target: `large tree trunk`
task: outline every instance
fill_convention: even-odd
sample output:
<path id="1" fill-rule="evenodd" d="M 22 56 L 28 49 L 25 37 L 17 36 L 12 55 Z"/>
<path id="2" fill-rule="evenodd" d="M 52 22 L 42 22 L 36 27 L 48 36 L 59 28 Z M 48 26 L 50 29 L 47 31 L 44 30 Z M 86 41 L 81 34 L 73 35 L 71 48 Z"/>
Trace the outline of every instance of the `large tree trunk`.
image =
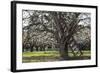
<path id="1" fill-rule="evenodd" d="M 60 49 L 59 49 L 61 60 L 68 60 L 68 45 L 60 44 Z"/>

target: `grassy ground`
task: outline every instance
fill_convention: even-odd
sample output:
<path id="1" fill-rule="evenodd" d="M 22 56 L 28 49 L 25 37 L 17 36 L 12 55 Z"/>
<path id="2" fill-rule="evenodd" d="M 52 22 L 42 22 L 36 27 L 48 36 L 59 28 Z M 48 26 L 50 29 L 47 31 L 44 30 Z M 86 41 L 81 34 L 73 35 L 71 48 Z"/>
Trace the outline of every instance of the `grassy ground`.
<path id="1" fill-rule="evenodd" d="M 42 62 L 55 61 L 59 61 L 60 57 L 60 56 L 59 52 L 55 51 L 44 51 L 46 52 L 42 51 L 38 51 L 40 52 L 23 52 L 22 57 L 23 58 L 22 61 L 23 63 L 36 62 Z M 78 60 L 82 59 L 80 60 L 85 59 L 90 59 L 90 54 L 91 56 L 90 51 L 83 51 L 82 50 L 83 54 L 82 56 L 77 56 L 79 55 L 78 53 L 76 57 L 74 56 L 73 55 L 70 51 L 69 53 L 70 60 Z"/>

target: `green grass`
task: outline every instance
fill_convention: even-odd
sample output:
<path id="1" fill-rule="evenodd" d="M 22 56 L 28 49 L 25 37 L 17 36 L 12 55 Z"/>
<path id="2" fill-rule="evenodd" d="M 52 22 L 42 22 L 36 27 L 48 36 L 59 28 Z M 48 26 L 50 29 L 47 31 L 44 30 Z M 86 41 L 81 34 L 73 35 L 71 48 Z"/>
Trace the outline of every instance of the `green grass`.
<path id="1" fill-rule="evenodd" d="M 57 51 L 40 51 L 36 52 L 23 52 L 22 54 L 23 60 L 22 58 L 23 63 L 32 62 L 44 62 L 47 61 L 45 62 L 50 61 L 54 61 L 59 60 L 60 56 L 59 52 Z M 91 54 L 90 51 L 82 51 L 83 53 L 84 54 L 80 57 L 90 57 Z M 69 56 L 73 58 L 75 58 L 71 52 L 70 50 L 69 52 Z M 78 53 L 77 56 L 79 55 Z"/>
<path id="2" fill-rule="evenodd" d="M 37 52 L 25 52 L 23 53 L 23 57 L 26 56 L 24 57 L 29 57 L 33 56 L 37 57 L 42 56 L 54 56 L 52 55 L 56 56 L 54 55 L 59 55 L 59 53 L 55 51 L 50 51 L 42 52 L 44 51 L 41 51 Z"/>
<path id="3" fill-rule="evenodd" d="M 46 52 L 42 51 L 38 51 L 40 52 L 23 52 L 23 57 L 29 57 L 33 56 L 37 57 L 42 56 L 59 56 L 59 52 L 55 51 L 44 51 Z M 83 56 L 90 56 L 90 51 L 81 51 L 83 52 Z M 73 55 L 70 51 L 69 54 L 69 55 Z"/>

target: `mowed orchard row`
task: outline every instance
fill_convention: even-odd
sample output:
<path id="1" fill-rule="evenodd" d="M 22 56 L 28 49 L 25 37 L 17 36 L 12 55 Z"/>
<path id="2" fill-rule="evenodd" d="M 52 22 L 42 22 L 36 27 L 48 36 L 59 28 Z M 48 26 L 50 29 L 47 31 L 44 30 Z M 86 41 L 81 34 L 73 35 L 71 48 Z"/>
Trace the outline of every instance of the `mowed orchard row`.
<path id="1" fill-rule="evenodd" d="M 42 52 L 44 51 L 41 51 L 37 52 L 24 52 L 23 55 L 23 61 L 22 59 L 23 63 L 37 62 L 48 62 L 59 61 L 63 61 L 60 59 L 60 55 L 58 51 L 48 51 Z M 69 60 L 84 60 L 92 58 L 89 56 L 91 55 L 90 51 L 81 51 L 83 52 L 83 56 L 82 54 L 80 57 L 78 53 L 75 57 L 70 51 L 69 54 Z"/>

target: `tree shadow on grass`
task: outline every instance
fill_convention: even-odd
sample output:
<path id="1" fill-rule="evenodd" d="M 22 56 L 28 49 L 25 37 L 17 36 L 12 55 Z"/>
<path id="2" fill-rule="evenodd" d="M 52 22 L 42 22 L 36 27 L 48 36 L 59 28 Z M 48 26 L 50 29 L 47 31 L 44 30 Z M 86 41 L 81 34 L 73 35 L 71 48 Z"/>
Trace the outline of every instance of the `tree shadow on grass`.
<path id="1" fill-rule="evenodd" d="M 60 59 L 62 58 L 58 57 L 46 57 L 42 56 L 38 57 L 30 56 L 32 57 L 23 57 L 23 63 L 38 62 L 47 62 L 60 61 L 65 61 Z M 75 60 L 87 60 L 92 58 L 89 56 L 75 56 L 73 57 L 68 57 L 66 61 Z"/>

